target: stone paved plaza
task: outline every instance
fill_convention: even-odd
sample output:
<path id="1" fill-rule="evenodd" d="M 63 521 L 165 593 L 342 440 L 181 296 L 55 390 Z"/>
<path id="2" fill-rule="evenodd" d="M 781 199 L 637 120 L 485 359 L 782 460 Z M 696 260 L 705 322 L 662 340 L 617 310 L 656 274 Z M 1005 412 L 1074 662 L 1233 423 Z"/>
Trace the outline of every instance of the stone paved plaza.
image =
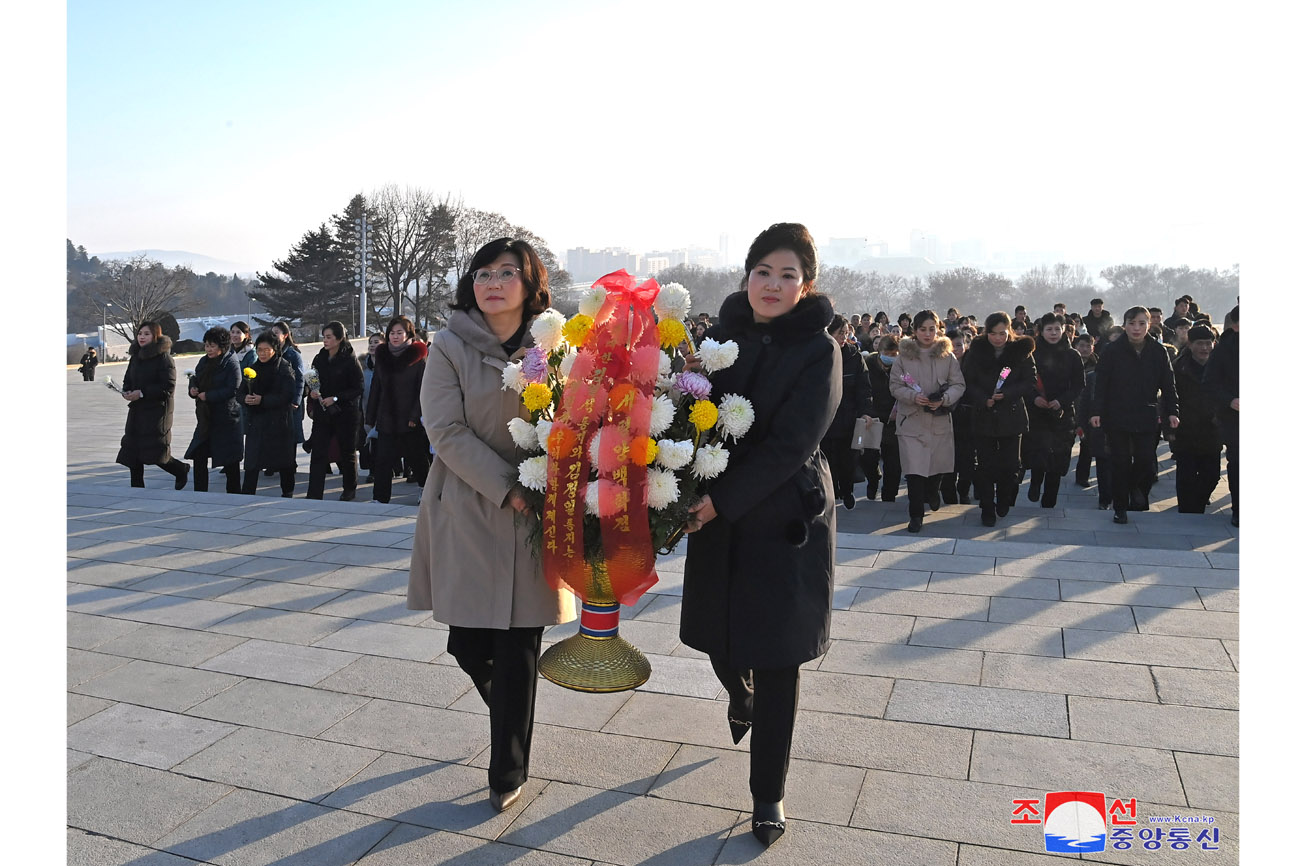
<path id="1" fill-rule="evenodd" d="M 726 700 L 706 658 L 678 642 L 683 546 L 659 563 L 660 582 L 625 614 L 622 633 L 651 658 L 653 678 L 634 693 L 584 696 L 541 682 L 530 779 L 518 806 L 499 815 L 486 802 L 487 721 L 482 701 L 445 650 L 446 627 L 403 605 L 418 490 L 395 483 L 393 504 L 337 501 L 339 477 L 332 476 L 323 502 L 305 502 L 306 460 L 301 459 L 297 498 L 282 499 L 273 478 L 253 497 L 174 490 L 171 477 L 148 466 L 145 489 L 130 489 L 125 468 L 113 464 L 126 407 L 101 381 L 125 366 L 101 365 L 95 384 L 68 370 L 67 582 L 67 862 L 172 866 L 195 863 L 323 866 L 425 864 L 551 866 L 773 863 L 932 866 L 1050 866 L 1060 856 L 1106 863 L 1238 862 L 1238 538 L 1228 519 L 1226 479 L 1208 515 L 1176 514 L 1172 466 L 1163 447 L 1152 509 L 1117 527 L 1096 506 L 1095 489 L 1065 483 L 1058 507 L 1046 510 L 1022 496 L 1008 519 L 987 530 L 973 506 L 944 506 L 916 536 L 905 533 L 906 503 L 866 502 L 839 516 L 833 646 L 805 669 L 786 802 L 791 829 L 767 852 L 749 834 L 748 741 L 733 747 L 725 720 Z M 1045 855 L 1043 826 L 1011 824 L 1015 801 L 1073 789 L 1136 802 L 1140 830 L 1151 816 L 1210 815 L 1220 833 L 1218 851 L 1134 848 L 1087 855 Z M 180 399 L 172 445 L 182 455 L 195 423 L 189 399 Z M 548 644 L 575 631 L 569 624 L 547 631 Z"/>

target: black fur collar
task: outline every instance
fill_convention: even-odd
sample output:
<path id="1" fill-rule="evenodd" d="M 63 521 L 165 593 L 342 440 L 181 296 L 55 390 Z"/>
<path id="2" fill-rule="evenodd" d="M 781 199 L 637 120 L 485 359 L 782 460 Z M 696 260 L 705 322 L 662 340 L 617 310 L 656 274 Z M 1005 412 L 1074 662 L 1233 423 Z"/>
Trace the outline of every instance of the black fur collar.
<path id="1" fill-rule="evenodd" d="M 1005 367 L 1014 367 L 1030 356 L 1035 351 L 1035 341 L 1029 336 L 1007 341 L 1001 357 L 995 357 L 994 349 L 985 334 L 974 339 L 966 351 L 963 362 L 975 369 L 995 371 Z"/>
<path id="2" fill-rule="evenodd" d="M 137 342 L 133 341 L 128 348 L 128 355 L 132 357 L 138 357 L 144 360 L 153 358 L 163 354 L 169 354 L 173 343 L 168 336 L 164 335 L 142 347 Z"/>
<path id="3" fill-rule="evenodd" d="M 720 322 L 730 333 L 743 333 L 755 329 L 764 334 L 770 334 L 776 342 L 803 339 L 819 330 L 824 332 L 834 316 L 833 306 L 827 296 L 812 294 L 805 297 L 788 313 L 762 325 L 753 320 L 753 310 L 745 290 L 740 290 L 730 295 L 724 300 L 719 313 Z"/>

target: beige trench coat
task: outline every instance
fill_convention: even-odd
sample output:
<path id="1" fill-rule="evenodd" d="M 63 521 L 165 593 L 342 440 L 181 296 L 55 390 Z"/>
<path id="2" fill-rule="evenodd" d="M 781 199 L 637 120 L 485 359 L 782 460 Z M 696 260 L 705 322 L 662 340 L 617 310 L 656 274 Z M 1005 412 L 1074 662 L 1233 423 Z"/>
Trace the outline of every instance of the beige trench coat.
<path id="1" fill-rule="evenodd" d="M 901 342 L 899 355 L 890 372 L 890 391 L 897 402 L 896 430 L 903 474 L 927 477 L 954 471 L 955 463 L 953 429 L 950 413 L 935 414 L 916 404 L 916 397 L 931 395 L 947 384 L 943 397 L 944 406 L 954 406 L 965 392 L 965 384 L 958 360 L 952 352 L 951 341 L 945 336 L 939 336 L 929 349 L 923 351 L 914 339 L 906 338 Z M 909 375 L 924 392 L 919 393 L 903 381 L 903 375 Z"/>
<path id="2" fill-rule="evenodd" d="M 552 589 L 542 576 L 539 559 L 528 542 L 529 524 L 505 503 L 518 464 L 526 455 L 518 451 L 506 426 L 510 419 L 524 415 L 520 398 L 516 392 L 501 389 L 501 373 L 509 359 L 478 311 L 454 311 L 445 329 L 434 334 L 421 386 L 423 422 L 435 456 L 424 487 L 413 546 L 407 598 L 408 609 L 432 610 L 436 621 L 457 626 L 483 628 L 535 627 L 570 621 L 577 615 L 572 594 Z M 531 345 L 531 335 L 525 335 L 525 346 Z"/>

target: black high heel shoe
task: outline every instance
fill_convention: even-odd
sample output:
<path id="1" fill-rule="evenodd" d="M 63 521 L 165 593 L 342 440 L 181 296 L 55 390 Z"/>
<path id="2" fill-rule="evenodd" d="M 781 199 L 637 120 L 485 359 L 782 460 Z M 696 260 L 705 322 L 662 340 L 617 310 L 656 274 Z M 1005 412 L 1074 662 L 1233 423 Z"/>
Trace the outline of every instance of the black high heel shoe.
<path id="1" fill-rule="evenodd" d="M 739 744 L 752 727 L 752 721 L 749 717 L 752 713 L 752 708 L 748 713 L 731 701 L 728 708 L 728 721 L 733 739 L 733 743 Z"/>
<path id="2" fill-rule="evenodd" d="M 775 803 L 765 803 L 755 800 L 751 828 L 753 834 L 765 848 L 769 846 L 782 836 L 786 829 L 786 825 L 782 800 Z"/>
<path id="3" fill-rule="evenodd" d="M 489 802 L 496 812 L 502 812 L 514 805 L 520 797 L 522 792 L 522 785 L 520 787 L 504 793 L 498 792 L 494 790 L 490 790 Z"/>

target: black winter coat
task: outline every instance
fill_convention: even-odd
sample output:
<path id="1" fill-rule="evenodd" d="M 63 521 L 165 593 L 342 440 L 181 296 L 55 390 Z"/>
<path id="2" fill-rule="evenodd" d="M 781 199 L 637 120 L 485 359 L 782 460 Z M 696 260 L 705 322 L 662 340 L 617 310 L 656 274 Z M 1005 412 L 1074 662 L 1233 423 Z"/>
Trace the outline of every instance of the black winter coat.
<path id="1" fill-rule="evenodd" d="M 296 446 L 291 415 L 295 389 L 294 375 L 290 363 L 277 356 L 265 363 L 258 361 L 250 365 L 257 375 L 252 379 L 243 377 L 237 391 L 237 399 L 245 411 L 245 468 L 248 473 L 266 469 L 280 470 L 296 468 Z M 249 394 L 262 395 L 262 402 L 257 405 L 246 405 L 243 398 Z"/>
<path id="2" fill-rule="evenodd" d="M 962 373 L 966 383 L 965 398 L 971 409 L 971 433 L 978 437 L 1007 437 L 1022 434 L 1029 428 L 1026 404 L 1036 392 L 1036 369 L 1033 355 L 1035 344 L 1032 338 L 1007 339 L 1001 357 L 997 357 L 986 335 L 981 335 L 972 342 L 962 357 Z M 1001 371 L 1009 366 L 1010 372 L 1000 391 L 996 391 Z M 985 404 L 996 392 L 1005 395 L 990 408 Z"/>
<path id="3" fill-rule="evenodd" d="M 313 422 L 310 440 L 311 449 L 328 448 L 331 437 L 338 442 L 340 453 L 345 456 L 357 450 L 361 420 L 361 399 L 364 389 L 364 375 L 359 361 L 349 347 L 340 349 L 331 360 L 327 350 L 322 349 L 312 361 L 312 367 L 318 372 L 320 398 L 335 397 L 339 400 L 327 407 L 309 396 L 306 403 Z"/>
<path id="4" fill-rule="evenodd" d="M 1178 399 L 1171 363 L 1163 345 L 1148 334 L 1141 353 L 1136 352 L 1126 335 L 1107 345 L 1099 357 L 1094 389 L 1093 415 L 1100 415 L 1102 427 L 1109 432 L 1137 432 L 1154 433 L 1160 430 L 1160 418 L 1178 414 Z M 1157 406 L 1157 390 L 1162 395 L 1163 413 Z"/>
<path id="5" fill-rule="evenodd" d="M 1109 328 L 1113 326 L 1113 319 L 1109 312 L 1103 310 L 1099 316 L 1094 316 L 1091 311 L 1082 317 L 1082 324 L 1086 331 L 1096 339 L 1102 339 Z"/>
<path id="6" fill-rule="evenodd" d="M 123 377 L 121 391 L 126 392 L 141 390 L 143 397 L 128 403 L 127 420 L 116 462 L 122 465 L 166 463 L 172 459 L 170 449 L 176 379 L 176 370 L 170 351 L 172 343 L 165 335 L 143 347 L 133 341 L 130 346 L 128 367 Z"/>
<path id="7" fill-rule="evenodd" d="M 714 394 L 735 393 L 749 398 L 755 407 L 755 422 L 747 435 L 731 446 L 728 468 L 706 487 L 719 516 L 688 537 L 680 631 L 682 642 L 738 668 L 780 669 L 794 667 L 824 654 L 829 646 L 835 538 L 835 503 L 828 463 L 818 447 L 841 401 L 842 355 L 825 329 L 834 314 L 829 300 L 816 294 L 802 299 L 791 312 L 766 324 L 756 324 L 745 291 L 730 294 L 721 307 L 718 324 L 707 333 L 718 340 L 735 340 L 741 349 L 735 365 L 714 375 Z"/>
<path id="8" fill-rule="evenodd" d="M 872 401 L 872 386 L 863 356 L 854 343 L 850 342 L 840 348 L 842 365 L 842 398 L 826 436 L 830 438 L 846 439 L 852 436 L 856 419 L 869 414 Z"/>
<path id="9" fill-rule="evenodd" d="M 1214 405 L 1222 434 L 1226 443 L 1235 443 L 1239 436 L 1239 412 L 1231 408 L 1231 402 L 1240 396 L 1240 376 L 1239 333 L 1226 328 L 1206 365 L 1203 382 L 1207 394 Z"/>
<path id="10" fill-rule="evenodd" d="M 1026 465 L 1032 469 L 1047 470 L 1060 475 L 1067 474 L 1077 426 L 1076 405 L 1084 387 L 1084 366 L 1081 356 L 1062 338 L 1055 346 L 1044 340 L 1038 343 L 1034 354 L 1039 388 L 1025 401 L 1030 424 L 1023 448 Z M 1039 407 L 1034 402 L 1039 395 L 1049 402 L 1056 400 L 1060 405 L 1060 410 Z"/>
<path id="11" fill-rule="evenodd" d="M 97 353 L 86 352 L 80 360 L 80 365 L 77 370 L 84 373 L 88 370 L 92 370 L 98 365 L 99 361 Z"/>
<path id="12" fill-rule="evenodd" d="M 1170 439 L 1171 451 L 1175 454 L 1217 455 L 1222 449 L 1223 442 L 1216 416 L 1214 401 L 1201 381 L 1208 366 L 1197 363 L 1189 351 L 1184 351 L 1173 364 L 1179 405 L 1179 427 L 1165 434 Z"/>
<path id="13" fill-rule="evenodd" d="M 896 441 L 896 425 L 890 420 L 896 401 L 889 387 L 890 366 L 885 364 L 877 351 L 867 356 L 865 363 L 871 386 L 871 404 L 867 414 L 887 424 L 882 432 L 882 445 L 887 441 Z"/>
<path id="14" fill-rule="evenodd" d="M 187 396 L 189 386 L 196 387 L 205 397 L 204 401 L 193 398 L 196 416 L 195 432 L 184 457 L 192 460 L 195 451 L 206 442 L 209 447 L 211 463 L 216 466 L 225 466 L 243 459 L 243 438 L 240 428 L 240 410 L 236 394 L 242 375 L 236 357 L 229 351 L 215 360 L 205 356 L 200 359 L 186 388 Z"/>
<path id="15" fill-rule="evenodd" d="M 365 412 L 365 422 L 382 434 L 391 435 L 404 434 L 414 429 L 421 429 L 420 389 L 428 351 L 427 344 L 415 339 L 400 355 L 393 355 L 388 342 L 379 346 L 374 355 L 374 375 Z M 409 422 L 416 422 L 412 429 Z"/>

